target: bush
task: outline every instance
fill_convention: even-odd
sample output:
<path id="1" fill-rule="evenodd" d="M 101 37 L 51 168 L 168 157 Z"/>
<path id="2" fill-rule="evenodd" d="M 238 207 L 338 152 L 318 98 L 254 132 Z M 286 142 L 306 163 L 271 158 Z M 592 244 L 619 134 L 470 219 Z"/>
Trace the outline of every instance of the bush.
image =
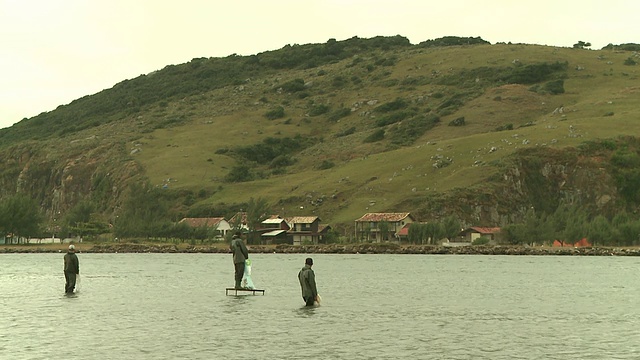
<path id="1" fill-rule="evenodd" d="M 351 127 L 349 128 L 344 130 L 340 132 L 336 133 L 335 137 L 342 137 L 350 135 L 354 133 L 355 133 L 356 129 L 355 127 Z"/>
<path id="2" fill-rule="evenodd" d="M 278 106 L 278 107 L 268 111 L 263 115 L 268 119 L 273 120 L 285 117 L 285 112 L 283 107 L 282 106 Z"/>
<path id="3" fill-rule="evenodd" d="M 317 169 L 322 170 L 328 169 L 334 167 L 335 165 L 334 163 L 328 160 L 323 160 L 317 167 Z"/>
<path id="4" fill-rule="evenodd" d="M 482 236 L 472 241 L 472 245 L 487 245 L 490 241 L 490 239 L 488 237 Z"/>
<path id="5" fill-rule="evenodd" d="M 431 114 L 426 116 L 424 115 L 416 116 L 393 127 L 389 130 L 388 135 L 389 141 L 393 144 L 401 146 L 407 146 L 412 144 L 426 132 L 434 127 L 441 119 L 436 115 Z"/>
<path id="6" fill-rule="evenodd" d="M 280 87 L 283 91 L 291 93 L 296 92 L 302 91 L 305 89 L 304 80 L 299 78 L 287 82 L 285 83 Z"/>
<path id="7" fill-rule="evenodd" d="M 551 81 L 544 84 L 543 89 L 546 92 L 553 95 L 565 93 L 564 84 L 564 80 L 560 79 L 559 80 Z"/>
<path id="8" fill-rule="evenodd" d="M 495 131 L 513 130 L 513 124 L 511 123 L 508 124 L 496 127 Z"/>
<path id="9" fill-rule="evenodd" d="M 313 116 L 312 117 L 321 115 L 326 113 L 329 112 L 330 108 L 328 105 L 324 104 L 321 104 L 317 105 L 313 105 L 309 111 L 309 116 Z"/>
<path id="10" fill-rule="evenodd" d="M 343 107 L 341 108 L 336 110 L 329 116 L 329 120 L 334 122 L 347 116 L 351 114 L 351 110 L 348 108 Z"/>
<path id="11" fill-rule="evenodd" d="M 632 58 L 630 57 L 626 59 L 623 64 L 626 65 L 632 66 L 637 64 L 637 62 Z"/>
<path id="12" fill-rule="evenodd" d="M 464 117 L 459 117 L 453 120 L 448 123 L 448 126 L 464 126 L 466 125 Z"/>
<path id="13" fill-rule="evenodd" d="M 386 113 L 404 109 L 408 107 L 409 103 L 405 100 L 401 98 L 396 98 L 395 100 L 381 105 L 375 108 L 374 111 L 377 112 L 382 113 Z"/>
<path id="14" fill-rule="evenodd" d="M 362 141 L 365 143 L 370 143 L 380 141 L 384 139 L 384 136 L 385 132 L 383 129 L 379 129 L 375 131 L 374 132 Z"/>
<path id="15" fill-rule="evenodd" d="M 415 111 L 411 110 L 407 110 L 403 111 L 398 111 L 387 115 L 377 119 L 375 123 L 377 127 L 381 127 L 399 122 L 410 117 L 415 116 Z"/>

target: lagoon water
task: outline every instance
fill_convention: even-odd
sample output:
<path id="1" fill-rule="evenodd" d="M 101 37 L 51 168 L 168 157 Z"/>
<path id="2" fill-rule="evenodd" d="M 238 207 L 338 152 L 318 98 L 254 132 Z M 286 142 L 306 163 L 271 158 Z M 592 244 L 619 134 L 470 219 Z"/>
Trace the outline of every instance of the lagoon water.
<path id="1" fill-rule="evenodd" d="M 266 290 L 265 295 L 225 296 L 225 288 L 233 284 L 231 255 L 218 254 L 80 254 L 80 291 L 72 297 L 64 296 L 63 254 L 0 254 L 0 359 L 333 359 L 640 359 L 640 257 L 393 255 L 312 255 L 322 304 L 313 308 L 304 308 L 296 275 L 304 262 L 305 254 L 251 254 L 254 284 Z"/>

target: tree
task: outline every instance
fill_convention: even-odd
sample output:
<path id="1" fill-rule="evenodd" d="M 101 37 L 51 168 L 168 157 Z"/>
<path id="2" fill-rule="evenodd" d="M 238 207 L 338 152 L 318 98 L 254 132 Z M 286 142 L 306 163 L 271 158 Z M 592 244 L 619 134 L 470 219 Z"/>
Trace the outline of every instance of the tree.
<path id="1" fill-rule="evenodd" d="M 525 215 L 524 224 L 524 232 L 522 235 L 526 236 L 526 238 L 520 239 L 525 243 L 532 245 L 535 243 L 541 244 L 550 239 L 551 235 L 551 224 L 547 222 L 544 213 L 539 218 L 536 214 L 535 210 L 532 208 L 527 211 Z"/>
<path id="2" fill-rule="evenodd" d="M 16 194 L 6 199 L 0 203 L 0 227 L 4 232 L 4 234 L 10 234 L 19 241 L 20 237 L 28 237 L 36 234 L 40 232 L 40 228 L 44 219 L 37 202 L 30 197 L 24 194 Z"/>
<path id="3" fill-rule="evenodd" d="M 156 236 L 167 231 L 171 224 L 168 218 L 168 206 L 163 196 L 162 190 L 145 185 L 137 184 L 132 184 L 129 188 L 129 194 L 122 207 L 122 211 L 118 216 L 114 224 L 114 234 L 118 237 L 133 237 L 137 236 L 146 237 Z"/>
<path id="4" fill-rule="evenodd" d="M 388 240 L 388 236 L 390 229 L 390 224 L 386 221 L 382 221 L 378 223 L 378 228 L 380 235 L 380 239 L 381 241 L 385 241 Z"/>
<path id="5" fill-rule="evenodd" d="M 104 222 L 96 219 L 96 208 L 95 204 L 88 200 L 83 200 L 75 205 L 63 218 L 62 223 L 62 233 L 67 234 L 72 233 L 82 237 L 85 235 L 95 235 L 109 231 L 108 230 L 108 225 Z"/>
<path id="6" fill-rule="evenodd" d="M 598 243 L 601 245 L 609 245 L 611 241 L 612 237 L 612 227 L 608 219 L 602 215 L 598 215 L 593 219 L 589 225 L 588 234 L 589 239 L 594 246 Z"/>
<path id="7" fill-rule="evenodd" d="M 582 49 L 586 48 L 587 47 L 591 47 L 591 43 L 582 41 L 578 41 L 577 43 L 573 45 L 573 48 Z"/>
<path id="8" fill-rule="evenodd" d="M 566 225 L 563 232 L 564 240 L 572 244 L 573 244 L 579 241 L 587 235 L 587 215 L 585 211 L 581 208 L 577 206 L 574 206 L 569 209 Z"/>
<path id="9" fill-rule="evenodd" d="M 266 199 L 262 198 L 255 199 L 252 197 L 249 201 L 247 207 L 247 225 L 249 229 L 248 244 L 257 243 L 259 239 L 256 239 L 257 232 L 255 232 L 261 223 L 263 221 L 267 218 L 269 209 Z"/>
<path id="10" fill-rule="evenodd" d="M 449 239 L 453 239 L 459 236 L 461 229 L 461 225 L 458 219 L 454 216 L 449 216 L 444 219 L 442 223 L 443 229 L 443 235 Z"/>
<path id="11" fill-rule="evenodd" d="M 442 223 L 431 222 L 424 225 L 423 235 L 423 239 L 429 244 L 435 244 L 439 240 L 445 236 L 445 229 Z M 456 234 L 459 233 L 459 228 L 458 231 Z"/>

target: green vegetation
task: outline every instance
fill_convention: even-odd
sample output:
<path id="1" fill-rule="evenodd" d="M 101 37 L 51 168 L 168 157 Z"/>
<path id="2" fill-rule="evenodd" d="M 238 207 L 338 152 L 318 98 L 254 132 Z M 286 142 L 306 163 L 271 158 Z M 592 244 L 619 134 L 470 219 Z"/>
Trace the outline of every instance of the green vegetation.
<path id="1" fill-rule="evenodd" d="M 600 224 L 595 236 L 607 243 L 603 228 L 622 229 L 615 236 L 630 238 L 640 206 L 638 163 L 640 131 L 636 67 L 623 65 L 627 59 L 638 61 L 632 46 L 616 45 L 601 51 L 519 44 L 490 44 L 479 38 L 446 37 L 412 45 L 402 37 L 330 40 L 323 44 L 291 45 L 258 55 L 195 59 L 126 81 L 0 131 L 2 203 L 19 191 L 34 199 L 44 217 L 35 233 L 63 227 L 62 232 L 91 238 L 111 224 L 120 237 L 186 238 L 197 242 L 210 230 L 187 229 L 175 222 L 184 216 L 225 216 L 246 208 L 249 196 L 266 199 L 272 211 L 286 216 L 316 214 L 342 234 L 350 234 L 353 220 L 366 211 L 409 211 L 422 221 L 437 223 L 449 215 L 466 225 L 506 226 L 538 221 L 541 227 L 564 205 L 580 205 L 585 214 L 572 214 L 578 220 Z M 569 242 L 585 234 L 585 229 L 561 222 L 550 233 Z M 127 190 L 131 184 L 142 184 L 141 199 Z M 626 212 L 632 220 L 613 222 L 620 212 Z M 141 205 L 139 213 L 128 201 L 131 196 Z M 543 241 L 543 236 L 526 233 L 530 240 Z M 535 216 L 526 212 L 533 207 Z"/>

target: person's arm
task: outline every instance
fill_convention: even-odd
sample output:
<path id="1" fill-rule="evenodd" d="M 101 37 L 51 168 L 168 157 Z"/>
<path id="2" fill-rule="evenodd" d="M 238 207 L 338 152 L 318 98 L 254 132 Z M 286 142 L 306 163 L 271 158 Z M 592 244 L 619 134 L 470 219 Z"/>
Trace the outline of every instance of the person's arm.
<path id="1" fill-rule="evenodd" d="M 317 296 L 318 292 L 317 291 L 315 279 L 315 275 L 313 271 L 311 270 L 312 271 L 308 271 L 308 282 L 311 289 L 313 298 L 316 300 L 317 300 Z"/>
<path id="2" fill-rule="evenodd" d="M 75 259 L 75 273 L 78 274 L 79 274 L 79 260 L 76 254 Z"/>
<path id="3" fill-rule="evenodd" d="M 245 244 L 243 242 L 242 245 L 242 250 L 243 254 L 245 257 L 245 259 L 249 259 L 248 250 Z"/>

